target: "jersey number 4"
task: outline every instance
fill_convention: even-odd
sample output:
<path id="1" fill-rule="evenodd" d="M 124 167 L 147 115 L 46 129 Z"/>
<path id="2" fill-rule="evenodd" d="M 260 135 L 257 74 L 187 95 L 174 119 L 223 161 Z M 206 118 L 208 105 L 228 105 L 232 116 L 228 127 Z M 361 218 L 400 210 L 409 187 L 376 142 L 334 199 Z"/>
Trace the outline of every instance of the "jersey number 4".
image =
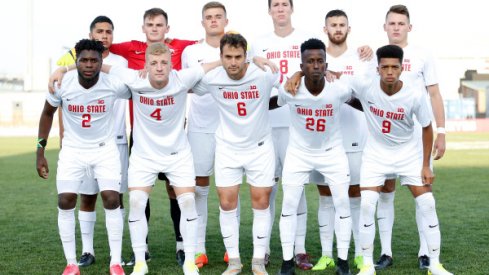
<path id="1" fill-rule="evenodd" d="M 158 108 L 154 110 L 150 115 L 150 117 L 154 118 L 155 120 L 160 121 L 162 120 L 161 112 L 161 108 Z"/>
<path id="2" fill-rule="evenodd" d="M 326 120 L 321 118 L 316 120 L 314 118 L 310 117 L 306 118 L 306 129 L 310 130 L 311 131 L 324 132 L 326 129 Z"/>

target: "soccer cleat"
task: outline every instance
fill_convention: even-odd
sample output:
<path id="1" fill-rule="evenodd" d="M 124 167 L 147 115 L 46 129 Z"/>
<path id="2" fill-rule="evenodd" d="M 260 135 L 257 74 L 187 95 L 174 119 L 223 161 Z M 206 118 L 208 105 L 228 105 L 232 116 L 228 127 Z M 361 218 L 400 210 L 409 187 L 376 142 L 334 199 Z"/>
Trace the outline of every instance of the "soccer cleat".
<path id="1" fill-rule="evenodd" d="M 327 256 L 322 256 L 318 261 L 316 265 L 312 268 L 313 271 L 317 271 L 324 270 L 329 267 L 335 267 L 335 264 L 333 259 Z"/>
<path id="2" fill-rule="evenodd" d="M 252 271 L 253 275 L 268 275 L 268 271 L 267 273 L 265 266 L 265 262 L 264 259 L 259 259 L 253 258 L 252 261 Z"/>
<path id="3" fill-rule="evenodd" d="M 393 262 L 393 261 L 392 257 L 385 254 L 383 254 L 377 262 L 375 266 L 376 271 L 377 270 L 381 270 L 385 269 L 390 266 L 392 266 Z"/>
<path id="4" fill-rule="evenodd" d="M 241 258 L 231 258 L 227 259 L 229 260 L 227 269 L 221 274 L 223 275 L 236 275 L 241 273 L 243 264 L 242 266 L 240 259 Z"/>
<path id="5" fill-rule="evenodd" d="M 449 272 L 439 263 L 440 264 L 438 264 L 434 266 L 430 266 L 428 270 L 428 275 L 453 275 L 453 273 Z"/>
<path id="6" fill-rule="evenodd" d="M 188 261 L 184 263 L 183 268 L 184 275 L 198 275 L 199 273 L 199 269 L 196 264 L 190 261 Z"/>
<path id="7" fill-rule="evenodd" d="M 267 268 L 270 263 L 270 254 L 268 253 L 266 253 L 264 259 L 264 263 Z"/>
<path id="8" fill-rule="evenodd" d="M 224 255 L 223 260 L 225 263 L 229 263 L 229 258 L 227 252 L 227 250 Z"/>
<path id="9" fill-rule="evenodd" d="M 338 257 L 336 273 L 338 275 L 351 275 L 350 268 L 349 270 L 349 265 L 347 260 L 343 260 L 339 258 Z"/>
<path id="10" fill-rule="evenodd" d="M 185 255 L 184 251 L 180 249 L 181 250 L 177 250 L 176 255 L 176 260 L 179 266 L 182 267 L 183 267 L 185 260 Z"/>
<path id="11" fill-rule="evenodd" d="M 78 275 L 80 274 L 79 267 L 75 264 L 71 264 L 67 265 L 62 274 L 63 275 Z"/>
<path id="12" fill-rule="evenodd" d="M 131 275 L 144 275 L 148 273 L 148 267 L 146 263 L 147 262 L 142 261 L 141 262 L 137 262 L 134 266 L 133 273 L 132 271 Z"/>
<path id="13" fill-rule="evenodd" d="M 208 258 L 206 254 L 202 253 L 197 253 L 195 256 L 195 264 L 198 268 L 202 268 L 203 266 L 208 264 Z"/>
<path id="14" fill-rule="evenodd" d="M 119 264 L 115 264 L 110 266 L 110 275 L 125 275 L 124 271 L 121 265 Z"/>
<path id="15" fill-rule="evenodd" d="M 313 265 L 314 264 L 310 263 L 310 258 L 308 254 L 302 253 L 300 253 L 295 255 L 295 262 L 298 268 L 302 270 L 308 270 L 312 269 Z"/>
<path id="16" fill-rule="evenodd" d="M 80 258 L 80 261 L 78 262 L 78 266 L 82 267 L 86 267 L 91 265 L 95 263 L 95 257 L 91 254 L 92 253 L 86 252 L 85 253 L 84 252 Z"/>
<path id="17" fill-rule="evenodd" d="M 131 258 L 129 262 L 125 263 L 126 266 L 133 266 L 135 263 L 135 257 L 134 253 L 132 253 Z M 150 262 L 151 260 L 151 256 L 148 250 L 147 252 L 146 250 L 145 255 L 145 260 L 146 262 Z M 121 260 L 122 262 L 122 259 Z"/>
<path id="18" fill-rule="evenodd" d="M 279 275 L 295 275 L 295 265 L 293 259 L 286 261 L 284 260 L 282 263 L 281 268 L 278 274 Z"/>
<path id="19" fill-rule="evenodd" d="M 427 255 L 423 255 L 419 257 L 418 256 L 419 269 L 423 270 L 427 270 L 428 269 L 430 264 L 430 260 L 428 256 Z"/>
<path id="20" fill-rule="evenodd" d="M 376 275 L 376 271 L 374 267 L 375 266 L 369 265 L 364 265 L 360 270 L 360 272 L 356 275 Z"/>
<path id="21" fill-rule="evenodd" d="M 356 256 L 354 259 L 354 264 L 357 269 L 361 269 L 363 266 L 363 256 Z"/>

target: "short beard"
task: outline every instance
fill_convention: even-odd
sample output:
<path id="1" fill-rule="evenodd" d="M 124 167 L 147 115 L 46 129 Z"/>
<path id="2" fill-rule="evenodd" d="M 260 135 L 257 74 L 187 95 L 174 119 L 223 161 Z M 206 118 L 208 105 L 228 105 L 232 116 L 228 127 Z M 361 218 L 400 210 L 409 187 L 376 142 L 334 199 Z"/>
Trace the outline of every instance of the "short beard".
<path id="1" fill-rule="evenodd" d="M 328 33 L 328 38 L 331 43 L 336 45 L 340 45 L 344 43 L 347 40 L 348 34 L 347 32 L 342 38 L 338 39 L 335 38 L 334 35 L 332 35 Z"/>

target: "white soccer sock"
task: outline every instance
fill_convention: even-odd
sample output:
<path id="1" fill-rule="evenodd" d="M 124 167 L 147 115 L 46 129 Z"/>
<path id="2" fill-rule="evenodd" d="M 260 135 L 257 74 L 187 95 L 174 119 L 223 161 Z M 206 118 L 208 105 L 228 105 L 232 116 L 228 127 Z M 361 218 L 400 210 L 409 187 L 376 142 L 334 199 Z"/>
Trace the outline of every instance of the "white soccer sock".
<path id="1" fill-rule="evenodd" d="M 349 184 L 339 184 L 337 185 L 331 185 L 330 188 L 332 195 L 334 205 L 335 209 L 335 231 L 337 242 L 337 249 L 338 253 L 337 256 L 339 259 L 346 260 L 348 259 L 348 252 L 350 244 L 352 222 L 350 209 L 350 205 L 348 193 Z"/>
<path id="2" fill-rule="evenodd" d="M 350 197 L 350 206 L 352 221 L 352 229 L 355 247 L 355 257 L 360 256 L 362 252 L 359 237 L 359 219 L 360 211 L 361 197 Z"/>
<path id="3" fill-rule="evenodd" d="M 58 208 L 58 224 L 60 239 L 61 239 L 65 257 L 67 261 L 67 264 L 76 264 L 76 252 L 75 229 L 75 213 L 74 215 L 75 208 L 71 209 L 65 210 Z"/>
<path id="4" fill-rule="evenodd" d="M 301 192 L 301 196 L 297 210 L 297 223 L 295 240 L 294 247 L 294 253 L 295 255 L 303 253 L 306 253 L 305 245 L 305 241 L 307 229 L 307 204 L 304 187 Z"/>
<path id="5" fill-rule="evenodd" d="M 266 240 L 266 253 L 269 254 L 270 254 L 270 244 L 271 236 L 273 229 L 275 214 L 275 202 L 276 196 L 278 189 L 278 183 L 274 183 L 276 184 L 272 187 L 272 189 L 269 200 L 270 216 L 270 225 L 268 234 L 268 238 Z"/>
<path id="6" fill-rule="evenodd" d="M 373 256 L 375 233 L 375 211 L 378 199 L 380 194 L 374 191 L 366 190 L 361 192 L 361 203 L 359 223 L 359 234 L 361 247 L 365 265 L 373 265 Z"/>
<path id="7" fill-rule="evenodd" d="M 120 213 L 120 209 L 119 207 L 115 209 L 105 209 L 106 221 L 106 225 L 111 257 L 110 265 L 116 264 L 120 264 L 121 256 L 122 245 L 123 225 L 123 221 L 122 217 Z"/>
<path id="8" fill-rule="evenodd" d="M 320 239 L 322 251 L 322 256 L 327 256 L 333 259 L 333 245 L 334 231 L 335 211 L 332 196 L 319 196 L 318 222 L 319 226 Z"/>
<path id="9" fill-rule="evenodd" d="M 196 252 L 205 254 L 206 252 L 205 243 L 206 245 L 206 230 L 208 215 L 208 205 L 207 203 L 209 190 L 209 186 L 195 186 L 195 202 L 197 213 L 199 217 L 198 220 L 197 243 Z"/>
<path id="10" fill-rule="evenodd" d="M 418 257 L 425 255 L 427 256 L 429 253 L 427 242 L 424 235 L 424 229 L 422 215 L 420 210 L 418 204 L 416 204 L 416 221 L 419 235 L 420 245 L 419 251 L 418 253 Z"/>
<path id="11" fill-rule="evenodd" d="M 80 226 L 81 237 L 82 243 L 82 251 L 83 253 L 87 252 L 95 255 L 94 251 L 93 242 L 94 231 L 94 227 L 96 220 L 96 211 L 90 212 L 79 210 L 78 214 L 78 218 Z"/>
<path id="12" fill-rule="evenodd" d="M 394 221 L 394 202 L 395 192 L 388 193 L 380 192 L 378 203 L 377 212 L 377 217 L 379 229 L 379 235 L 381 243 L 381 255 L 386 254 L 384 255 L 392 256 L 392 233 Z"/>
<path id="13" fill-rule="evenodd" d="M 298 206 L 301 199 L 301 195 L 304 189 L 303 186 L 289 186 L 283 185 L 283 196 L 281 217 L 279 223 L 281 244 L 282 244 L 283 259 L 287 261 L 292 259 L 294 255 L 294 243 L 296 232 L 297 223 L 298 221 L 297 216 Z"/>
<path id="14" fill-rule="evenodd" d="M 269 238 L 270 216 L 270 209 L 269 207 L 265 209 L 253 209 L 253 225 L 252 229 L 253 239 L 253 259 L 264 259 L 266 251 L 266 246 L 268 242 L 267 239 Z"/>
<path id="15" fill-rule="evenodd" d="M 431 192 L 418 196 L 415 200 L 421 214 L 422 224 L 424 228 L 424 233 L 427 243 L 429 249 L 430 265 L 434 266 L 438 264 L 439 260 L 441 241 L 441 236 L 439 228 L 439 222 L 436 211 L 435 201 L 433 196 Z"/>
<path id="16" fill-rule="evenodd" d="M 220 223 L 221 233 L 223 237 L 223 241 L 229 258 L 240 258 L 239 249 L 239 226 L 238 222 L 237 209 L 226 211 L 220 208 L 220 214 L 219 219 Z"/>
<path id="17" fill-rule="evenodd" d="M 148 232 L 148 226 L 145 214 L 145 208 L 148 200 L 149 194 L 143 191 L 139 190 L 133 190 L 129 192 L 129 196 L 130 208 L 128 220 L 130 232 L 131 241 L 133 250 L 135 257 L 136 262 L 145 261 L 146 243 L 146 239 Z"/>
<path id="18" fill-rule="evenodd" d="M 195 199 L 195 193 L 191 192 L 187 192 L 177 196 L 178 204 L 181 211 L 180 230 L 182 235 L 185 255 L 185 262 L 189 261 L 193 263 L 195 258 L 195 252 L 197 241 L 197 232 L 199 223 L 198 219 L 198 215 L 196 210 Z"/>

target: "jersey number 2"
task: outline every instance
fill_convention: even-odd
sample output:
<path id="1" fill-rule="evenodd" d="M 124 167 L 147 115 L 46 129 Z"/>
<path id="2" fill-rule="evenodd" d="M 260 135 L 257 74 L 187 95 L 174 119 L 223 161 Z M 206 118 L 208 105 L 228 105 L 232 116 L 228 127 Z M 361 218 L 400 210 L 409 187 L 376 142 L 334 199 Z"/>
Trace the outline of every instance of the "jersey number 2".
<path id="1" fill-rule="evenodd" d="M 82 126 L 83 128 L 87 128 L 91 127 L 91 123 L 90 125 L 91 119 L 91 115 L 89 114 L 83 114 L 82 117 Z"/>

